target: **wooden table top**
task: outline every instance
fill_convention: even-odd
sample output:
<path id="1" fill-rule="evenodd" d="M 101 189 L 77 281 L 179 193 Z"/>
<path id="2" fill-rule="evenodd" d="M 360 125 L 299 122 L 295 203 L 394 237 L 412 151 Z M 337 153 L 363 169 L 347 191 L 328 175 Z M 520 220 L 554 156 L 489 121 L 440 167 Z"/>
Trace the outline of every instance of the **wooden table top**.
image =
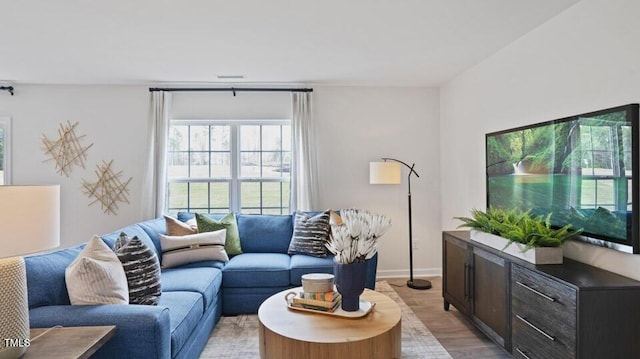
<path id="1" fill-rule="evenodd" d="M 22 359 L 37 358 L 48 358 L 65 359 L 88 358 L 93 354 L 115 334 L 116 326 L 87 326 L 85 327 L 59 327 L 51 329 L 49 328 L 32 328 L 30 331 L 31 343 Z M 35 338 L 48 330 L 42 337 Z"/>
<path id="2" fill-rule="evenodd" d="M 388 297 L 383 294 L 367 289 L 363 293 L 359 299 L 376 303 L 372 312 L 362 318 L 343 318 L 321 314 L 296 311 L 288 308 L 284 296 L 291 291 L 300 291 L 302 288 L 294 288 L 277 293 L 266 300 L 260 307 L 258 313 L 259 321 L 268 329 L 282 336 L 301 341 L 316 343 L 340 343 L 364 340 L 377 336 L 388 331 L 399 323 L 401 316 L 401 311 L 398 305 Z"/>

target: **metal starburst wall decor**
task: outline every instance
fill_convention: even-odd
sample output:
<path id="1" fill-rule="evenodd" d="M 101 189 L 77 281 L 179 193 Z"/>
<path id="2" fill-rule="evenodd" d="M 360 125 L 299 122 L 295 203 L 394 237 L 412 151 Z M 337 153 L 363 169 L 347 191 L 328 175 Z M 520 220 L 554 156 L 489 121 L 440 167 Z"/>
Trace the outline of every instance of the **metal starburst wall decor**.
<path id="1" fill-rule="evenodd" d="M 96 166 L 95 174 L 99 179 L 95 182 L 90 182 L 83 179 L 83 192 L 90 198 L 95 198 L 89 205 L 100 202 L 103 212 L 109 214 L 116 214 L 119 202 L 129 203 L 128 198 L 129 191 L 127 187 L 132 179 L 131 177 L 125 181 L 121 181 L 122 171 L 116 172 L 112 169 L 113 160 L 108 162 L 104 161 Z"/>

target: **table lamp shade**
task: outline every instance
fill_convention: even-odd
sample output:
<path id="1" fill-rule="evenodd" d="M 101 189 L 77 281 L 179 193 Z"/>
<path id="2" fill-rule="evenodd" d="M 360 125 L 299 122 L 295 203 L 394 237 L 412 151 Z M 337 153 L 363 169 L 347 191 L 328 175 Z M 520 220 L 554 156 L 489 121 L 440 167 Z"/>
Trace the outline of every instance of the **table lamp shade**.
<path id="1" fill-rule="evenodd" d="M 401 164 L 394 162 L 370 162 L 369 166 L 370 168 L 370 184 L 401 184 Z"/>
<path id="2" fill-rule="evenodd" d="M 0 359 L 11 359 L 18 358 L 24 354 L 29 344 L 29 324 L 25 260 L 20 255 L 47 250 L 59 246 L 60 232 L 60 189 L 57 184 L 52 186 L 0 186 L 0 289 L 0 355 Z"/>
<path id="3" fill-rule="evenodd" d="M 0 258 L 12 257 L 51 249 L 59 246 L 60 234 L 60 190 L 59 185 L 44 185 L 42 186 L 0 186 Z"/>

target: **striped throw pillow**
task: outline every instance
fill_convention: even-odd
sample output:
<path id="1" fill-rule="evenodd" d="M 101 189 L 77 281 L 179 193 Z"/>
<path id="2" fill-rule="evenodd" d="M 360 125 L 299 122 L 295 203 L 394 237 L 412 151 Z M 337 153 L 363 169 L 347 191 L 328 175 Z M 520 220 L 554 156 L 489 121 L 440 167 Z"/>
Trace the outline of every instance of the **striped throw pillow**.
<path id="1" fill-rule="evenodd" d="M 325 246 L 330 237 L 330 211 L 328 210 L 312 217 L 303 213 L 297 212 L 295 216 L 294 230 L 291 242 L 288 250 L 288 254 L 303 254 L 323 258 L 327 256 L 327 250 Z"/>
<path id="2" fill-rule="evenodd" d="M 136 236 L 130 239 L 123 233 L 116 243 L 117 247 L 114 247 L 115 252 L 123 267 L 127 278 L 130 304 L 153 305 L 157 305 L 161 294 L 160 265 L 158 258 L 154 251 L 148 247 L 145 243 Z"/>
<path id="3" fill-rule="evenodd" d="M 228 262 L 229 258 L 224 246 L 226 235 L 226 228 L 221 230 L 182 236 L 168 236 L 161 234 L 159 235 L 162 251 L 162 268 L 169 268 L 195 262 L 216 260 L 217 261 Z"/>
<path id="4" fill-rule="evenodd" d="M 127 278 L 120 262 L 109 246 L 105 244 L 100 237 L 94 236 L 73 262 L 65 269 L 65 280 L 71 305 L 121 304 L 128 304 Z"/>

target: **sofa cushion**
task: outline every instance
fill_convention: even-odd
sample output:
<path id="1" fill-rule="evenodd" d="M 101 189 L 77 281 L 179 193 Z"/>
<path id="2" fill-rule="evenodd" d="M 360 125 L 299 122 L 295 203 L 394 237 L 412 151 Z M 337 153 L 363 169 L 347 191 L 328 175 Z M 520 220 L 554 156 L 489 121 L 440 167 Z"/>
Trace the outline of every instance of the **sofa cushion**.
<path id="1" fill-rule="evenodd" d="M 171 341 L 171 357 L 174 357 L 187 341 L 189 337 L 200 321 L 204 312 L 204 305 L 203 298 L 199 293 L 184 291 L 177 291 L 175 292 L 164 292 L 158 304 L 159 307 L 164 307 L 169 308 Z"/>
<path id="2" fill-rule="evenodd" d="M 59 305 L 69 305 L 70 303 L 65 280 L 65 271 L 67 267 L 78 255 L 85 244 L 74 247 L 43 254 L 28 256 L 24 257 L 26 267 L 28 300 L 28 305 L 30 309 L 42 306 Z"/>
<path id="3" fill-rule="evenodd" d="M 214 268 L 188 268 L 181 267 L 177 268 L 163 269 L 161 276 L 163 293 L 177 291 L 182 291 L 195 292 L 201 294 L 204 299 L 204 309 L 208 308 L 215 300 L 221 287 L 222 279 L 222 273 L 220 269 Z"/>
<path id="4" fill-rule="evenodd" d="M 216 231 L 224 229 L 226 230 L 225 250 L 231 256 L 243 253 L 242 249 L 235 214 L 232 212 L 219 219 L 219 220 L 208 217 L 204 214 L 196 213 L 196 219 L 197 227 L 199 232 L 207 232 Z"/>
<path id="5" fill-rule="evenodd" d="M 245 215 L 239 214 L 237 217 L 238 227 L 242 248 L 244 253 L 287 253 L 293 233 L 293 221 L 291 215 Z"/>
<path id="6" fill-rule="evenodd" d="M 295 218 L 293 234 L 288 250 L 288 254 L 304 254 L 316 257 L 325 258 L 327 255 L 327 249 L 325 245 L 330 239 L 331 228 L 329 224 L 330 218 L 330 211 L 328 210 L 317 215 L 312 216 L 299 212 L 295 213 Z"/>
<path id="7" fill-rule="evenodd" d="M 167 234 L 166 228 L 166 224 L 163 217 L 157 218 L 141 222 L 136 225 L 143 229 L 151 240 L 155 247 L 153 248 L 158 256 L 159 260 L 161 260 L 161 250 L 160 241 L 158 235 L 161 234 Z"/>
<path id="8" fill-rule="evenodd" d="M 127 278 L 121 262 L 113 251 L 105 243 L 100 237 L 94 236 L 71 264 L 67 268 L 65 272 L 65 280 L 67 285 L 69 297 L 72 305 L 115 304 L 129 304 L 129 296 Z"/>
<path id="9" fill-rule="evenodd" d="M 270 287 L 285 286 L 289 285 L 289 277 L 290 259 L 289 255 L 278 253 L 244 253 L 239 255 L 232 257 L 223 270 L 223 287 Z"/>
<path id="10" fill-rule="evenodd" d="M 310 273 L 333 273 L 333 256 L 331 255 L 325 258 L 321 258 L 299 254 L 291 256 L 290 273 L 290 284 L 296 286 L 301 286 L 301 276 Z"/>
<path id="11" fill-rule="evenodd" d="M 157 304 L 161 293 L 160 270 L 160 264 L 155 252 L 137 237 L 130 238 L 125 234 L 115 242 L 114 250 L 124 269 L 127 278 L 130 304 L 153 305 Z"/>
<path id="12" fill-rule="evenodd" d="M 224 248 L 226 229 L 217 231 L 200 233 L 182 236 L 170 236 L 160 235 L 163 256 L 162 265 L 163 268 L 168 268 L 190 263 L 207 260 L 217 260 L 225 262 L 229 260 L 228 256 Z"/>

